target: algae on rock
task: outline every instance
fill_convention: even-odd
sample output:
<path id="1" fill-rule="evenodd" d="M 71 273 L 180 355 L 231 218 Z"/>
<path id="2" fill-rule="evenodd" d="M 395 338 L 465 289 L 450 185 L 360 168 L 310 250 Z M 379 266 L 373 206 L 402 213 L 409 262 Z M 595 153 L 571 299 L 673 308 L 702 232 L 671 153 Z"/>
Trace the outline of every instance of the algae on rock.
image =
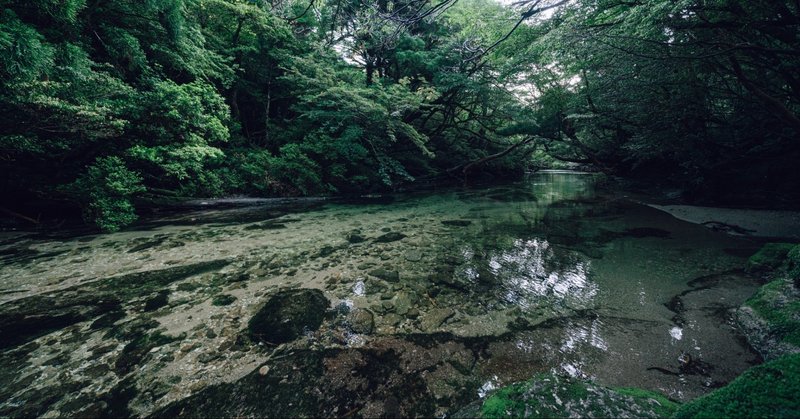
<path id="1" fill-rule="evenodd" d="M 800 353 L 785 356 L 750 369 L 728 385 L 707 395 L 681 406 L 675 414 L 676 418 L 758 417 L 770 417 L 793 418 L 800 417 L 800 402 L 797 397 L 800 392 Z"/>
<path id="2" fill-rule="evenodd" d="M 456 413 L 455 417 L 468 417 L 477 416 L 483 418 L 521 417 L 531 418 L 542 417 L 668 417 L 675 411 L 678 405 L 661 394 L 640 389 L 612 389 L 574 378 L 550 374 L 541 374 L 528 381 L 511 385 L 500 389 L 486 399 L 479 407 L 472 405 Z"/>
<path id="3" fill-rule="evenodd" d="M 770 274 L 774 279 L 760 288 L 737 312 L 737 320 L 751 345 L 766 359 L 774 359 L 782 355 L 800 352 L 800 290 L 796 284 L 800 273 L 800 245 L 791 245 L 788 249 L 785 243 L 772 243 L 765 246 L 748 261 L 748 266 L 771 266 Z M 764 255 L 769 254 L 774 255 L 779 253 L 783 255 L 778 259 L 772 260 L 766 265 Z"/>

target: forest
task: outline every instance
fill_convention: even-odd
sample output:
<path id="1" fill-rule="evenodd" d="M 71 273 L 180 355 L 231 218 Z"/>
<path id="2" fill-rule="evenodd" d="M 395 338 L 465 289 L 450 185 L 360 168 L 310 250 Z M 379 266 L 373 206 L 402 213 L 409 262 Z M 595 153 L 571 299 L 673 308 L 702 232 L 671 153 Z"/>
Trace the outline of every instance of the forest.
<path id="1" fill-rule="evenodd" d="M 632 417 L 653 418 L 800 417 L 800 0 L 0 0 L 0 418 L 61 417 L 373 418 Z"/>
<path id="2" fill-rule="evenodd" d="M 680 188 L 687 201 L 756 207 L 797 207 L 800 185 L 800 6 L 795 1 L 691 0 L 523 0 L 504 5 L 491 0 L 114 0 L 7 0 L 0 19 L 0 206 L 5 214 L 35 221 L 48 209 L 81 211 L 86 220 L 109 232 L 136 221 L 138 207 L 190 197 L 348 195 L 407 189 L 428 183 L 513 178 L 542 167 L 580 167 Z"/>

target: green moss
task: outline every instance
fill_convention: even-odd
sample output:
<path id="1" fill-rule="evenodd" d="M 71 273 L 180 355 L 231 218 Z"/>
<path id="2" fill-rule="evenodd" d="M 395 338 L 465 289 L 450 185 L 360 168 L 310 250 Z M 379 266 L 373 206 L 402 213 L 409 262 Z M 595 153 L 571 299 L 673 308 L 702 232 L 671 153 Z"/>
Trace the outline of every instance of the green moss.
<path id="1" fill-rule="evenodd" d="M 682 406 L 675 414 L 675 418 L 758 417 L 800 417 L 800 400 L 797 396 L 800 392 L 800 353 L 782 357 L 770 362 L 751 368 L 728 385 Z"/>
<path id="2" fill-rule="evenodd" d="M 746 271 L 751 272 L 761 272 L 773 270 L 781 266 L 785 260 L 788 254 L 795 246 L 795 244 L 789 243 L 767 243 L 755 254 L 749 258 L 746 267 Z"/>
<path id="3" fill-rule="evenodd" d="M 800 279 L 800 245 L 796 245 L 787 253 L 785 265 L 789 277 L 795 284 L 795 286 L 798 286 L 798 282 Z"/>
<path id="4" fill-rule="evenodd" d="M 525 403 L 520 400 L 527 387 L 524 382 L 506 387 L 499 390 L 491 396 L 484 402 L 480 412 L 481 417 L 486 418 L 515 417 L 519 417 L 524 415 L 526 407 Z"/>
<path id="5" fill-rule="evenodd" d="M 667 417 L 673 414 L 681 404 L 671 400 L 659 393 L 647 390 L 636 388 L 614 388 L 615 391 L 620 394 L 632 397 L 638 404 L 650 403 L 659 417 Z M 651 403 L 655 400 L 655 404 Z"/>
<path id="6" fill-rule="evenodd" d="M 500 389 L 484 401 L 477 415 L 483 418 L 516 417 L 669 417 L 679 405 L 662 395 L 645 390 L 628 388 L 618 389 L 609 388 L 572 378 L 548 374 L 540 374 L 529 381 L 515 384 Z"/>
<path id="7" fill-rule="evenodd" d="M 800 300 L 790 297 L 794 294 L 792 283 L 784 279 L 776 279 L 760 288 L 756 294 L 744 304 L 750 307 L 762 318 L 767 321 L 770 334 L 774 336 L 780 341 L 784 341 L 800 347 Z"/>

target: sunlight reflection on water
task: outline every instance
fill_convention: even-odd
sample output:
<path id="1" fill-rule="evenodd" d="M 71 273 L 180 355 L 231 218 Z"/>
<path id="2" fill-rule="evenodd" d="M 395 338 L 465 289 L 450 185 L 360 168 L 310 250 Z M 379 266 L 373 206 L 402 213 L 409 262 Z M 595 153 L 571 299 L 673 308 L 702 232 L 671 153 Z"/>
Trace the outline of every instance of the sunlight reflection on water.
<path id="1" fill-rule="evenodd" d="M 530 240 L 516 239 L 511 248 L 498 250 L 489 257 L 488 267 L 492 274 L 499 278 L 502 289 L 502 299 L 506 302 L 527 309 L 545 304 L 556 304 L 572 308 L 585 307 L 597 296 L 598 286 L 589 279 L 589 262 L 572 255 L 557 255 L 547 240 L 535 238 Z"/>

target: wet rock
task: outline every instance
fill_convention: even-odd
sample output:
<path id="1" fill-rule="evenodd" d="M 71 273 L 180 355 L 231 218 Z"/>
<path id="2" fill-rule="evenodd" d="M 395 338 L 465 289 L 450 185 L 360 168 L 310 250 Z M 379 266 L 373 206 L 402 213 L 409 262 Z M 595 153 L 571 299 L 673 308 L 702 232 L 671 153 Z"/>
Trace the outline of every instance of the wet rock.
<path id="1" fill-rule="evenodd" d="M 399 272 L 395 270 L 381 269 L 376 269 L 367 273 L 370 275 L 389 282 L 398 282 L 400 279 Z"/>
<path id="2" fill-rule="evenodd" d="M 328 245 L 322 247 L 319 251 L 317 255 L 319 257 L 325 257 L 329 256 L 334 253 L 337 249 L 335 247 Z"/>
<path id="3" fill-rule="evenodd" d="M 440 271 L 432 275 L 429 279 L 432 283 L 445 286 L 459 290 L 469 290 L 471 286 L 470 282 L 466 280 L 455 275 L 451 272 L 444 271 Z"/>
<path id="4" fill-rule="evenodd" d="M 264 376 L 265 376 L 269 373 L 270 369 L 270 367 L 266 365 L 260 367 L 258 371 L 259 375 Z"/>
<path id="5" fill-rule="evenodd" d="M 198 342 L 193 342 L 184 344 L 180 347 L 180 351 L 186 353 L 190 352 L 195 349 L 200 348 L 198 347 L 203 346 Z"/>
<path id="6" fill-rule="evenodd" d="M 305 331 L 313 331 L 319 328 L 323 320 L 330 301 L 325 297 L 321 291 L 314 289 L 297 289 L 277 293 L 271 297 L 251 319 L 248 324 L 249 336 L 254 340 L 274 344 L 278 344 L 291 341 L 298 337 Z"/>
<path id="7" fill-rule="evenodd" d="M 202 363 L 208 363 L 217 359 L 220 358 L 220 354 L 216 352 L 204 352 L 197 357 L 197 360 Z"/>
<path id="8" fill-rule="evenodd" d="M 213 297 L 212 301 L 212 305 L 217 306 L 226 306 L 231 304 L 238 299 L 234 296 L 226 294 L 221 294 Z"/>
<path id="9" fill-rule="evenodd" d="M 406 315 L 413 306 L 414 302 L 413 300 L 417 300 L 416 295 L 412 295 L 406 292 L 401 292 L 396 295 L 394 302 L 394 310 L 397 314 L 402 315 Z"/>
<path id="10" fill-rule="evenodd" d="M 353 332 L 361 334 L 368 334 L 372 333 L 374 326 L 374 316 L 369 310 L 363 309 L 357 309 L 350 312 L 347 317 L 347 320 Z"/>
<path id="11" fill-rule="evenodd" d="M 397 232 L 388 232 L 374 239 L 374 242 L 379 243 L 387 243 L 401 240 L 407 236 L 401 233 Z"/>
<path id="12" fill-rule="evenodd" d="M 444 225 L 449 226 L 465 227 L 468 226 L 472 224 L 472 221 L 468 220 L 444 220 L 440 222 Z"/>
<path id="13" fill-rule="evenodd" d="M 454 310 L 450 308 L 437 308 L 428 311 L 420 320 L 420 329 L 427 333 L 433 332 L 448 319 L 455 314 Z"/>
<path id="14" fill-rule="evenodd" d="M 423 257 L 423 253 L 421 251 L 417 250 L 413 250 L 409 251 L 404 254 L 404 258 L 408 261 L 412 262 L 416 262 L 420 261 Z"/>
<path id="15" fill-rule="evenodd" d="M 391 326 L 396 326 L 398 325 L 404 320 L 403 317 L 397 314 L 393 313 L 388 313 L 382 317 L 382 321 L 386 324 L 387 324 Z"/>
<path id="16" fill-rule="evenodd" d="M 231 275 L 227 275 L 222 281 L 222 282 L 230 284 L 234 283 L 238 283 L 247 281 L 251 279 L 251 275 L 248 273 L 236 273 Z"/>

